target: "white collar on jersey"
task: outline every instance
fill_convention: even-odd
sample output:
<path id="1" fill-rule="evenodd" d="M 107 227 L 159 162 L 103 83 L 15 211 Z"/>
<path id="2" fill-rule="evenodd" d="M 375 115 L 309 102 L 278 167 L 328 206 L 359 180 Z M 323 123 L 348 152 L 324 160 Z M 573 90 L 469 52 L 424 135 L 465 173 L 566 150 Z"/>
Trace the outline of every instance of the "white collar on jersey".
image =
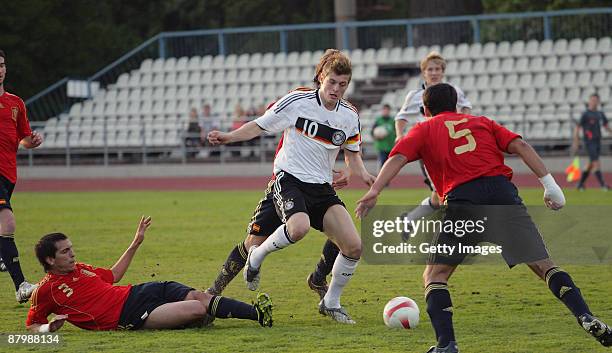
<path id="1" fill-rule="evenodd" d="M 317 87 L 316 92 L 316 99 L 318 104 L 327 111 L 330 111 L 322 104 L 322 100 L 320 97 L 319 90 Z M 340 98 L 337 102 L 334 110 L 337 111 L 338 111 L 340 104 L 341 99 Z"/>

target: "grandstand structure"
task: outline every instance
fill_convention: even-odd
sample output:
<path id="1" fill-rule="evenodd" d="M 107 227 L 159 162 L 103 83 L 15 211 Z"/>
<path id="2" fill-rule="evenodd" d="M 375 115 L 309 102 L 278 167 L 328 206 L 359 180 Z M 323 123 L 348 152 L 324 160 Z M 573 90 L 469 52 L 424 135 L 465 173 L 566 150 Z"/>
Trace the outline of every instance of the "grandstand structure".
<path id="1" fill-rule="evenodd" d="M 439 51 L 447 60 L 446 79 L 461 87 L 474 106 L 473 113 L 492 117 L 537 145 L 567 148 L 573 127 L 572 119 L 578 118 L 590 93 L 599 92 L 607 116 L 612 117 L 612 104 L 609 100 L 612 86 L 612 38 L 606 36 L 587 38 L 528 40 L 419 46 L 402 46 L 346 50 L 354 65 L 353 80 L 347 93 L 349 101 L 354 97 L 359 106 L 366 146 L 370 139 L 369 128 L 383 104 L 390 104 L 395 111 L 399 109 L 408 90 L 419 87 L 418 66 L 420 59 L 433 50 Z M 207 55 L 149 58 L 140 61 L 138 67 L 120 74 L 115 81 L 110 83 L 87 99 L 72 105 L 69 110 L 47 120 L 42 130 L 46 141 L 42 150 L 51 153 L 68 149 L 85 152 L 98 151 L 160 151 L 185 150 L 183 144 L 190 108 L 200 108 L 203 103 L 210 104 L 227 129 L 232 125 L 234 107 L 239 104 L 244 108 L 266 105 L 297 86 L 311 86 L 313 70 L 323 50 Z M 378 81 L 383 82 L 377 96 L 367 95 L 363 89 Z M 403 74 L 391 80 L 385 79 L 388 68 Z M 273 149 L 273 142 L 265 148 Z"/>

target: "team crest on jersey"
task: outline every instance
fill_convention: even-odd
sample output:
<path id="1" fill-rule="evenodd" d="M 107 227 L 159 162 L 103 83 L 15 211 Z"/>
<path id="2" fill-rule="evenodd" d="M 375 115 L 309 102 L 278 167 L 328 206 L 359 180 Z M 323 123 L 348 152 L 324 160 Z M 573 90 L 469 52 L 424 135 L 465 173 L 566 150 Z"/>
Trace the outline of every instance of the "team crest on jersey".
<path id="1" fill-rule="evenodd" d="M 85 269 L 81 269 L 81 273 L 90 277 L 95 277 L 96 275 L 96 274 L 92 272 Z"/>
<path id="2" fill-rule="evenodd" d="M 17 107 L 13 107 L 11 108 L 12 114 L 12 119 L 15 121 L 17 121 L 18 112 L 18 108 Z"/>
<path id="3" fill-rule="evenodd" d="M 288 200 L 290 201 L 285 202 L 284 207 L 285 210 L 287 211 L 291 210 L 294 206 L 294 202 L 292 200 Z"/>
<path id="4" fill-rule="evenodd" d="M 341 146 L 346 140 L 346 135 L 343 131 L 339 130 L 336 130 L 332 135 L 332 143 L 336 146 Z"/>

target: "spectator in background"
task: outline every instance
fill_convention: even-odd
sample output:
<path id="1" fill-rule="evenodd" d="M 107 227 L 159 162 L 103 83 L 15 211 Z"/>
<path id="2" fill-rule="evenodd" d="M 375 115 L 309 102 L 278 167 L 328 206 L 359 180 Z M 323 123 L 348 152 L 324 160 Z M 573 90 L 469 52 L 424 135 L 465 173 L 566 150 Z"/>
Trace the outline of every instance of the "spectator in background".
<path id="1" fill-rule="evenodd" d="M 257 113 L 257 109 L 253 106 L 252 106 L 246 111 L 247 120 L 250 121 L 258 117 Z"/>
<path id="2" fill-rule="evenodd" d="M 247 122 L 247 116 L 246 112 L 238 102 L 235 106 L 233 115 L 231 131 L 235 130 L 239 128 Z"/>
<path id="3" fill-rule="evenodd" d="M 391 105 L 385 104 L 382 111 L 382 115 L 377 118 L 372 129 L 372 136 L 375 141 L 374 145 L 378 153 L 378 158 L 381 169 L 387 158 L 395 143 L 395 120 L 390 114 Z"/>
<path id="4" fill-rule="evenodd" d="M 583 132 L 583 137 L 585 149 L 589 156 L 589 163 L 585 171 L 583 171 L 582 176 L 577 186 L 578 190 L 584 190 L 586 181 L 592 170 L 595 174 L 603 190 L 607 191 L 609 189 L 604 180 L 600 168 L 599 156 L 601 149 L 601 125 L 611 134 L 612 130 L 608 125 L 608 120 L 602 111 L 597 110 L 600 102 L 600 98 L 598 94 L 594 92 L 589 98 L 587 109 L 582 115 L 580 119 L 577 123 L 574 132 L 572 149 L 575 153 L 579 146 L 579 136 L 581 129 Z"/>
<path id="5" fill-rule="evenodd" d="M 204 104 L 202 108 L 202 113 L 200 121 L 200 126 L 201 130 L 200 137 L 202 145 L 206 145 L 207 141 L 206 137 L 209 131 L 218 130 L 221 128 L 221 123 L 218 115 L 212 113 L 211 106 L 208 104 Z"/>
<path id="6" fill-rule="evenodd" d="M 197 153 L 197 148 L 201 146 L 201 136 L 202 130 L 198 121 L 198 113 L 196 108 L 192 108 L 190 111 L 188 125 L 185 136 L 185 146 L 187 149 L 187 155 L 194 158 Z"/>
<path id="7" fill-rule="evenodd" d="M 257 109 L 257 116 L 261 116 L 265 113 L 267 106 L 264 104 L 260 104 Z"/>

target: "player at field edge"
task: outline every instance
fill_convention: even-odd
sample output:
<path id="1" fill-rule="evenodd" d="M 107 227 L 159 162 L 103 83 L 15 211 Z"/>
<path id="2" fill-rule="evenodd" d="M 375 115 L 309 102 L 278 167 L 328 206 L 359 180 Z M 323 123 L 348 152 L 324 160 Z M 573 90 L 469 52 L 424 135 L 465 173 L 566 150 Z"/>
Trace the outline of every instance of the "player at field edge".
<path id="1" fill-rule="evenodd" d="M 611 134 L 612 130 L 608 125 L 608 121 L 603 112 L 597 109 L 601 100 L 597 93 L 593 93 L 589 98 L 586 111 L 582 114 L 580 119 L 576 124 L 573 137 L 572 151 L 574 155 L 578 148 L 580 132 L 582 131 L 584 135 L 583 137 L 584 145 L 589 157 L 589 163 L 583 172 L 580 180 L 577 186 L 578 190 L 585 190 L 585 183 L 591 172 L 595 174 L 600 184 L 602 190 L 608 191 L 609 189 L 604 180 L 600 168 L 600 162 L 599 158 L 601 149 L 601 125 Z"/>
<path id="2" fill-rule="evenodd" d="M 91 330 L 123 330 L 183 328 L 200 326 L 208 315 L 220 318 L 233 318 L 257 321 L 262 326 L 272 326 L 272 304 L 268 295 L 264 293 L 258 294 L 256 304 L 250 305 L 233 299 L 210 295 L 177 282 L 149 282 L 137 285 L 113 285 L 122 279 L 138 249 L 144 240 L 146 231 L 151 224 L 151 218 L 142 216 L 140 220 L 136 233 L 129 247 L 111 268 L 98 268 L 82 263 L 78 263 L 70 239 L 62 233 L 53 233 L 43 236 L 35 247 L 36 256 L 47 274 L 39 283 L 31 298 L 31 307 L 28 313 L 26 324 L 27 329 L 34 332 L 55 332 L 67 321 L 80 328 Z M 47 318 L 52 313 L 57 314 L 50 322 Z"/>
<path id="3" fill-rule="evenodd" d="M 254 219 L 258 227 L 269 226 L 271 235 L 258 246 L 250 246 L 243 273 L 249 289 L 254 290 L 258 287 L 261 264 L 269 253 L 282 249 L 302 239 L 312 227 L 323 232 L 341 249 L 332 267 L 332 278 L 329 288 L 319 304 L 319 312 L 338 322 L 350 324 L 356 323 L 341 305 L 340 298 L 342 291 L 354 273 L 361 255 L 361 241 L 351 217 L 333 187 L 333 166 L 340 149 L 344 150 L 346 163 L 352 172 L 369 186 L 375 178 L 365 169 L 360 152 L 360 125 L 357 110 L 343 98 L 351 79 L 352 70 L 350 60 L 338 50 L 328 49 L 319 60 L 314 77 L 315 89 L 299 89 L 289 93 L 279 100 L 260 117 L 229 133 L 214 131 L 207 135 L 211 144 L 216 145 L 248 140 L 267 132 L 275 133 L 283 132 L 283 142 L 274 160 L 274 179 L 268 186 L 265 199 L 258 207 Z"/>
<path id="4" fill-rule="evenodd" d="M 421 75 L 424 82 L 420 88 L 408 92 L 405 99 L 404 103 L 395 117 L 396 142 L 407 133 L 407 129 L 417 123 L 425 120 L 423 108 L 422 97 L 424 90 L 428 87 L 443 82 L 447 63 L 445 59 L 436 51 L 432 51 L 424 58 L 420 62 Z M 436 211 L 440 205 L 440 200 L 421 160 L 420 165 L 424 180 L 424 182 L 431 191 L 431 195 L 421 201 L 419 206 L 414 209 L 402 217 L 408 220 L 415 220 L 422 217 L 426 217 Z M 472 105 L 463 92 L 457 85 L 451 85 L 457 90 L 457 111 L 464 114 L 471 114 Z M 408 236 L 403 233 L 403 237 Z"/>
<path id="5" fill-rule="evenodd" d="M 36 286 L 26 281 L 21 269 L 18 250 L 14 238 L 16 230 L 16 223 L 11 204 L 11 198 L 17 179 L 16 155 L 20 145 L 28 149 L 32 149 L 41 145 L 43 141 L 42 135 L 31 129 L 27 116 L 25 104 L 21 98 L 6 91 L 4 85 L 7 71 L 6 54 L 0 49 L 0 259 L 2 270 L 8 271 L 14 284 L 16 300 L 20 303 L 26 303 Z"/>
<path id="6" fill-rule="evenodd" d="M 441 83 L 427 88 L 423 96 L 423 102 L 427 120 L 414 126 L 407 135 L 398 142 L 370 190 L 359 200 L 356 214 L 363 218 L 376 203 L 378 196 L 385 186 L 400 170 L 407 163 L 422 159 L 441 199 L 445 201 L 448 207 L 466 205 L 514 205 L 521 219 L 520 232 L 511 232 L 513 237 L 509 242 L 518 241 L 529 246 L 530 260 L 525 260 L 526 249 L 521 247 L 508 253 L 504 250 L 502 255 L 510 267 L 525 262 L 537 276 L 546 281 L 551 292 L 566 305 L 583 328 L 605 346 L 612 346 L 612 330 L 591 312 L 569 274 L 556 266 L 550 258 L 541 236 L 526 210 L 515 186 L 511 182 L 512 170 L 504 164 L 502 151 L 519 156 L 539 179 L 544 188 L 544 202 L 547 207 L 557 211 L 565 205 L 565 196 L 534 149 L 519 136 L 488 118 L 456 113 L 457 92 L 451 85 Z M 463 254 L 455 257 L 433 256 L 429 259 L 423 275 L 428 313 L 436 334 L 437 342 L 428 352 L 458 352 L 452 321 L 453 312 L 451 299 L 447 284 L 450 276 L 467 255 Z M 441 232 L 438 239 L 440 244 L 457 244 L 458 238 L 454 234 Z"/>

